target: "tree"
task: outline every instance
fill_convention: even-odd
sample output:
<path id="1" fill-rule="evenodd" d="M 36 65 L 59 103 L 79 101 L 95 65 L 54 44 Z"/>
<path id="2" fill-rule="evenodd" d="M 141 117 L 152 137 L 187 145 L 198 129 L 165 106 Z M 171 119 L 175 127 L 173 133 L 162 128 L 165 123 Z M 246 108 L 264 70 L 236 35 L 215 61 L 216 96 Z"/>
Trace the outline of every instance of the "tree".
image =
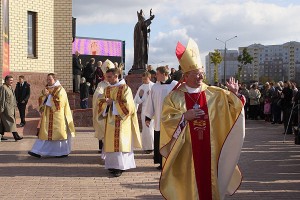
<path id="1" fill-rule="evenodd" d="M 215 49 L 214 52 L 210 53 L 210 59 L 212 64 L 213 62 L 214 66 L 214 82 L 219 82 L 218 79 L 218 66 L 222 61 L 222 57 L 220 52 L 218 51 L 220 50 Z"/>
<path id="2" fill-rule="evenodd" d="M 238 56 L 238 61 L 240 64 L 238 66 L 238 70 L 237 77 L 236 77 L 239 81 L 240 83 L 241 79 L 241 73 L 243 69 L 243 67 L 247 65 L 248 64 L 252 64 L 253 58 L 249 53 L 248 54 L 247 48 L 244 48 L 241 55 Z"/>

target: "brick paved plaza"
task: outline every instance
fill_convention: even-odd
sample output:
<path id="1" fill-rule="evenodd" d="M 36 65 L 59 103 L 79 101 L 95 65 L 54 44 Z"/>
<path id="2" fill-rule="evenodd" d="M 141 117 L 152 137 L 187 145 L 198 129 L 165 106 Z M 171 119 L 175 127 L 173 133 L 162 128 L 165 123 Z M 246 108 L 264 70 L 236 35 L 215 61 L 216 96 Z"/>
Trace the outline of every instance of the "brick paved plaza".
<path id="1" fill-rule="evenodd" d="M 0 143 L 0 186 L 1 190 L 0 199 L 4 200 L 23 199 L 29 200 L 36 199 L 142 199 L 162 199 L 158 190 L 159 173 L 152 162 L 152 155 L 144 155 L 141 151 L 137 151 L 135 155 L 137 168 L 124 173 L 121 177 L 117 178 L 112 177 L 105 169 L 97 151 L 97 141 L 93 137 L 92 128 L 78 128 L 77 136 L 73 141 L 73 152 L 68 158 L 45 158 L 41 159 L 30 157 L 26 152 L 30 150 L 35 138 L 34 119 L 25 126 L 24 133 L 24 139 L 15 143 L 10 134 L 5 134 L 11 140 Z M 283 143 L 283 130 L 282 125 L 273 125 L 260 121 L 247 121 L 246 137 L 240 161 L 240 167 L 244 177 L 243 183 L 240 188 L 234 196 L 225 198 L 228 200 L 269 200 L 273 199 L 284 200 L 300 199 L 300 145 L 294 145 L 293 136 L 288 134 L 286 143 Z"/>

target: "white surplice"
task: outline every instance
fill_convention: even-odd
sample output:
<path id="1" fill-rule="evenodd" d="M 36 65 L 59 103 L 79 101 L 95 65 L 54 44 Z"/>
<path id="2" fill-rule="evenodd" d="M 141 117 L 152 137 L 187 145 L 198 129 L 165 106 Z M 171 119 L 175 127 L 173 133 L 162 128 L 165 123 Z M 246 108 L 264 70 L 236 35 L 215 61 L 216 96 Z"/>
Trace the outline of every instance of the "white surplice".
<path id="1" fill-rule="evenodd" d="M 151 119 L 153 118 L 154 120 L 154 130 L 156 131 L 160 131 L 160 119 L 162 110 L 162 106 L 164 101 L 164 99 L 176 85 L 178 82 L 173 80 L 170 84 L 161 84 L 161 82 L 157 81 L 152 87 L 149 97 L 147 99 L 145 107 L 145 111 L 144 114 Z M 141 119 L 144 120 L 146 119 Z"/>
<path id="2" fill-rule="evenodd" d="M 150 81 L 150 83 L 146 84 L 142 84 L 139 88 L 135 96 L 134 101 L 136 106 L 136 110 L 138 110 L 138 106 L 141 105 L 142 105 L 141 117 L 142 125 L 141 140 L 142 138 L 142 146 L 143 150 L 153 150 L 154 146 L 154 133 L 153 120 L 151 120 L 150 125 L 149 127 L 146 126 L 145 121 L 145 115 L 146 101 L 150 93 L 151 89 L 154 84 L 154 83 Z M 141 97 L 140 98 L 139 93 L 142 89 L 144 92 L 143 96 Z"/>
<path id="3" fill-rule="evenodd" d="M 36 140 L 32 148 L 31 152 L 38 154 L 42 156 L 56 156 L 69 155 L 71 152 L 71 138 L 72 138 L 71 134 L 68 134 L 68 139 L 66 140 L 52 140 L 52 141 L 36 139 Z"/>

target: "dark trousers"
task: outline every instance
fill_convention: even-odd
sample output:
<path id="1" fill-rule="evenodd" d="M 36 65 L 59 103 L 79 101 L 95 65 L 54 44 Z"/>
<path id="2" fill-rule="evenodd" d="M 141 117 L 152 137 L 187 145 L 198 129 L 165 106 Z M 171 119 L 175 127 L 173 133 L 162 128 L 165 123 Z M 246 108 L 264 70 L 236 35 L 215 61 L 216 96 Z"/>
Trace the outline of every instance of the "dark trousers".
<path id="1" fill-rule="evenodd" d="M 281 121 L 281 110 L 280 106 L 277 105 L 277 103 L 272 103 L 272 107 L 270 108 L 272 108 L 273 122 L 276 123 L 280 123 Z"/>
<path id="2" fill-rule="evenodd" d="M 259 106 L 261 105 L 250 105 L 249 110 L 249 118 L 252 119 L 257 119 L 259 115 Z"/>
<path id="3" fill-rule="evenodd" d="M 160 131 L 154 131 L 154 163 L 156 164 L 160 164 L 161 167 L 162 165 L 162 156 L 159 151 L 160 141 Z"/>
<path id="4" fill-rule="evenodd" d="M 99 140 L 99 150 L 102 151 L 103 145 L 103 141 L 101 140 Z"/>
<path id="5" fill-rule="evenodd" d="M 25 117 L 26 103 L 17 103 L 17 106 L 20 114 L 21 122 L 21 123 L 25 124 L 26 122 L 25 121 Z"/>
<path id="6" fill-rule="evenodd" d="M 80 83 L 81 75 L 73 75 L 74 84 L 73 88 L 73 92 L 80 92 Z"/>
<path id="7" fill-rule="evenodd" d="M 85 101 L 80 101 L 80 106 L 83 110 L 84 109 L 88 108 L 88 100 L 83 100 Z"/>

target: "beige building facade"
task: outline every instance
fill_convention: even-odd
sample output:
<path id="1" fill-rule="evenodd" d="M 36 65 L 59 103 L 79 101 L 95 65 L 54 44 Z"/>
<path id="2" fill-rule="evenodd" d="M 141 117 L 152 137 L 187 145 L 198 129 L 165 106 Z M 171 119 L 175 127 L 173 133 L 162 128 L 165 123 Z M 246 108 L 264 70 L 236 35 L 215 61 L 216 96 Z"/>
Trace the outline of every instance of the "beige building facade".
<path id="1" fill-rule="evenodd" d="M 1 65 L 0 70 L 3 80 L 5 75 L 9 74 L 13 75 L 16 84 L 19 75 L 24 75 L 26 80 L 30 83 L 31 87 L 32 93 L 28 106 L 35 111 L 38 94 L 46 83 L 46 75 L 49 73 L 56 73 L 61 83 L 67 91 L 72 91 L 72 0 L 1 0 L 1 9 L 0 31 L 2 34 L 0 45 L 0 61 Z M 8 62 L 9 71 L 3 66 Z M 8 39 L 9 43 L 9 51 L 5 43 Z M 9 61 L 6 61 L 8 57 Z"/>
<path id="2" fill-rule="evenodd" d="M 277 82 L 280 81 L 291 80 L 297 82 L 297 84 L 300 84 L 299 80 L 300 74 L 300 42 L 295 41 L 291 41 L 283 44 L 277 45 L 271 45 L 253 44 L 246 47 L 240 47 L 238 52 L 242 52 L 244 48 L 247 48 L 248 53 L 253 57 L 253 62 L 244 67 L 242 73 L 242 80 L 246 82 L 255 80 L 263 83 L 267 81 L 273 81 Z"/>

